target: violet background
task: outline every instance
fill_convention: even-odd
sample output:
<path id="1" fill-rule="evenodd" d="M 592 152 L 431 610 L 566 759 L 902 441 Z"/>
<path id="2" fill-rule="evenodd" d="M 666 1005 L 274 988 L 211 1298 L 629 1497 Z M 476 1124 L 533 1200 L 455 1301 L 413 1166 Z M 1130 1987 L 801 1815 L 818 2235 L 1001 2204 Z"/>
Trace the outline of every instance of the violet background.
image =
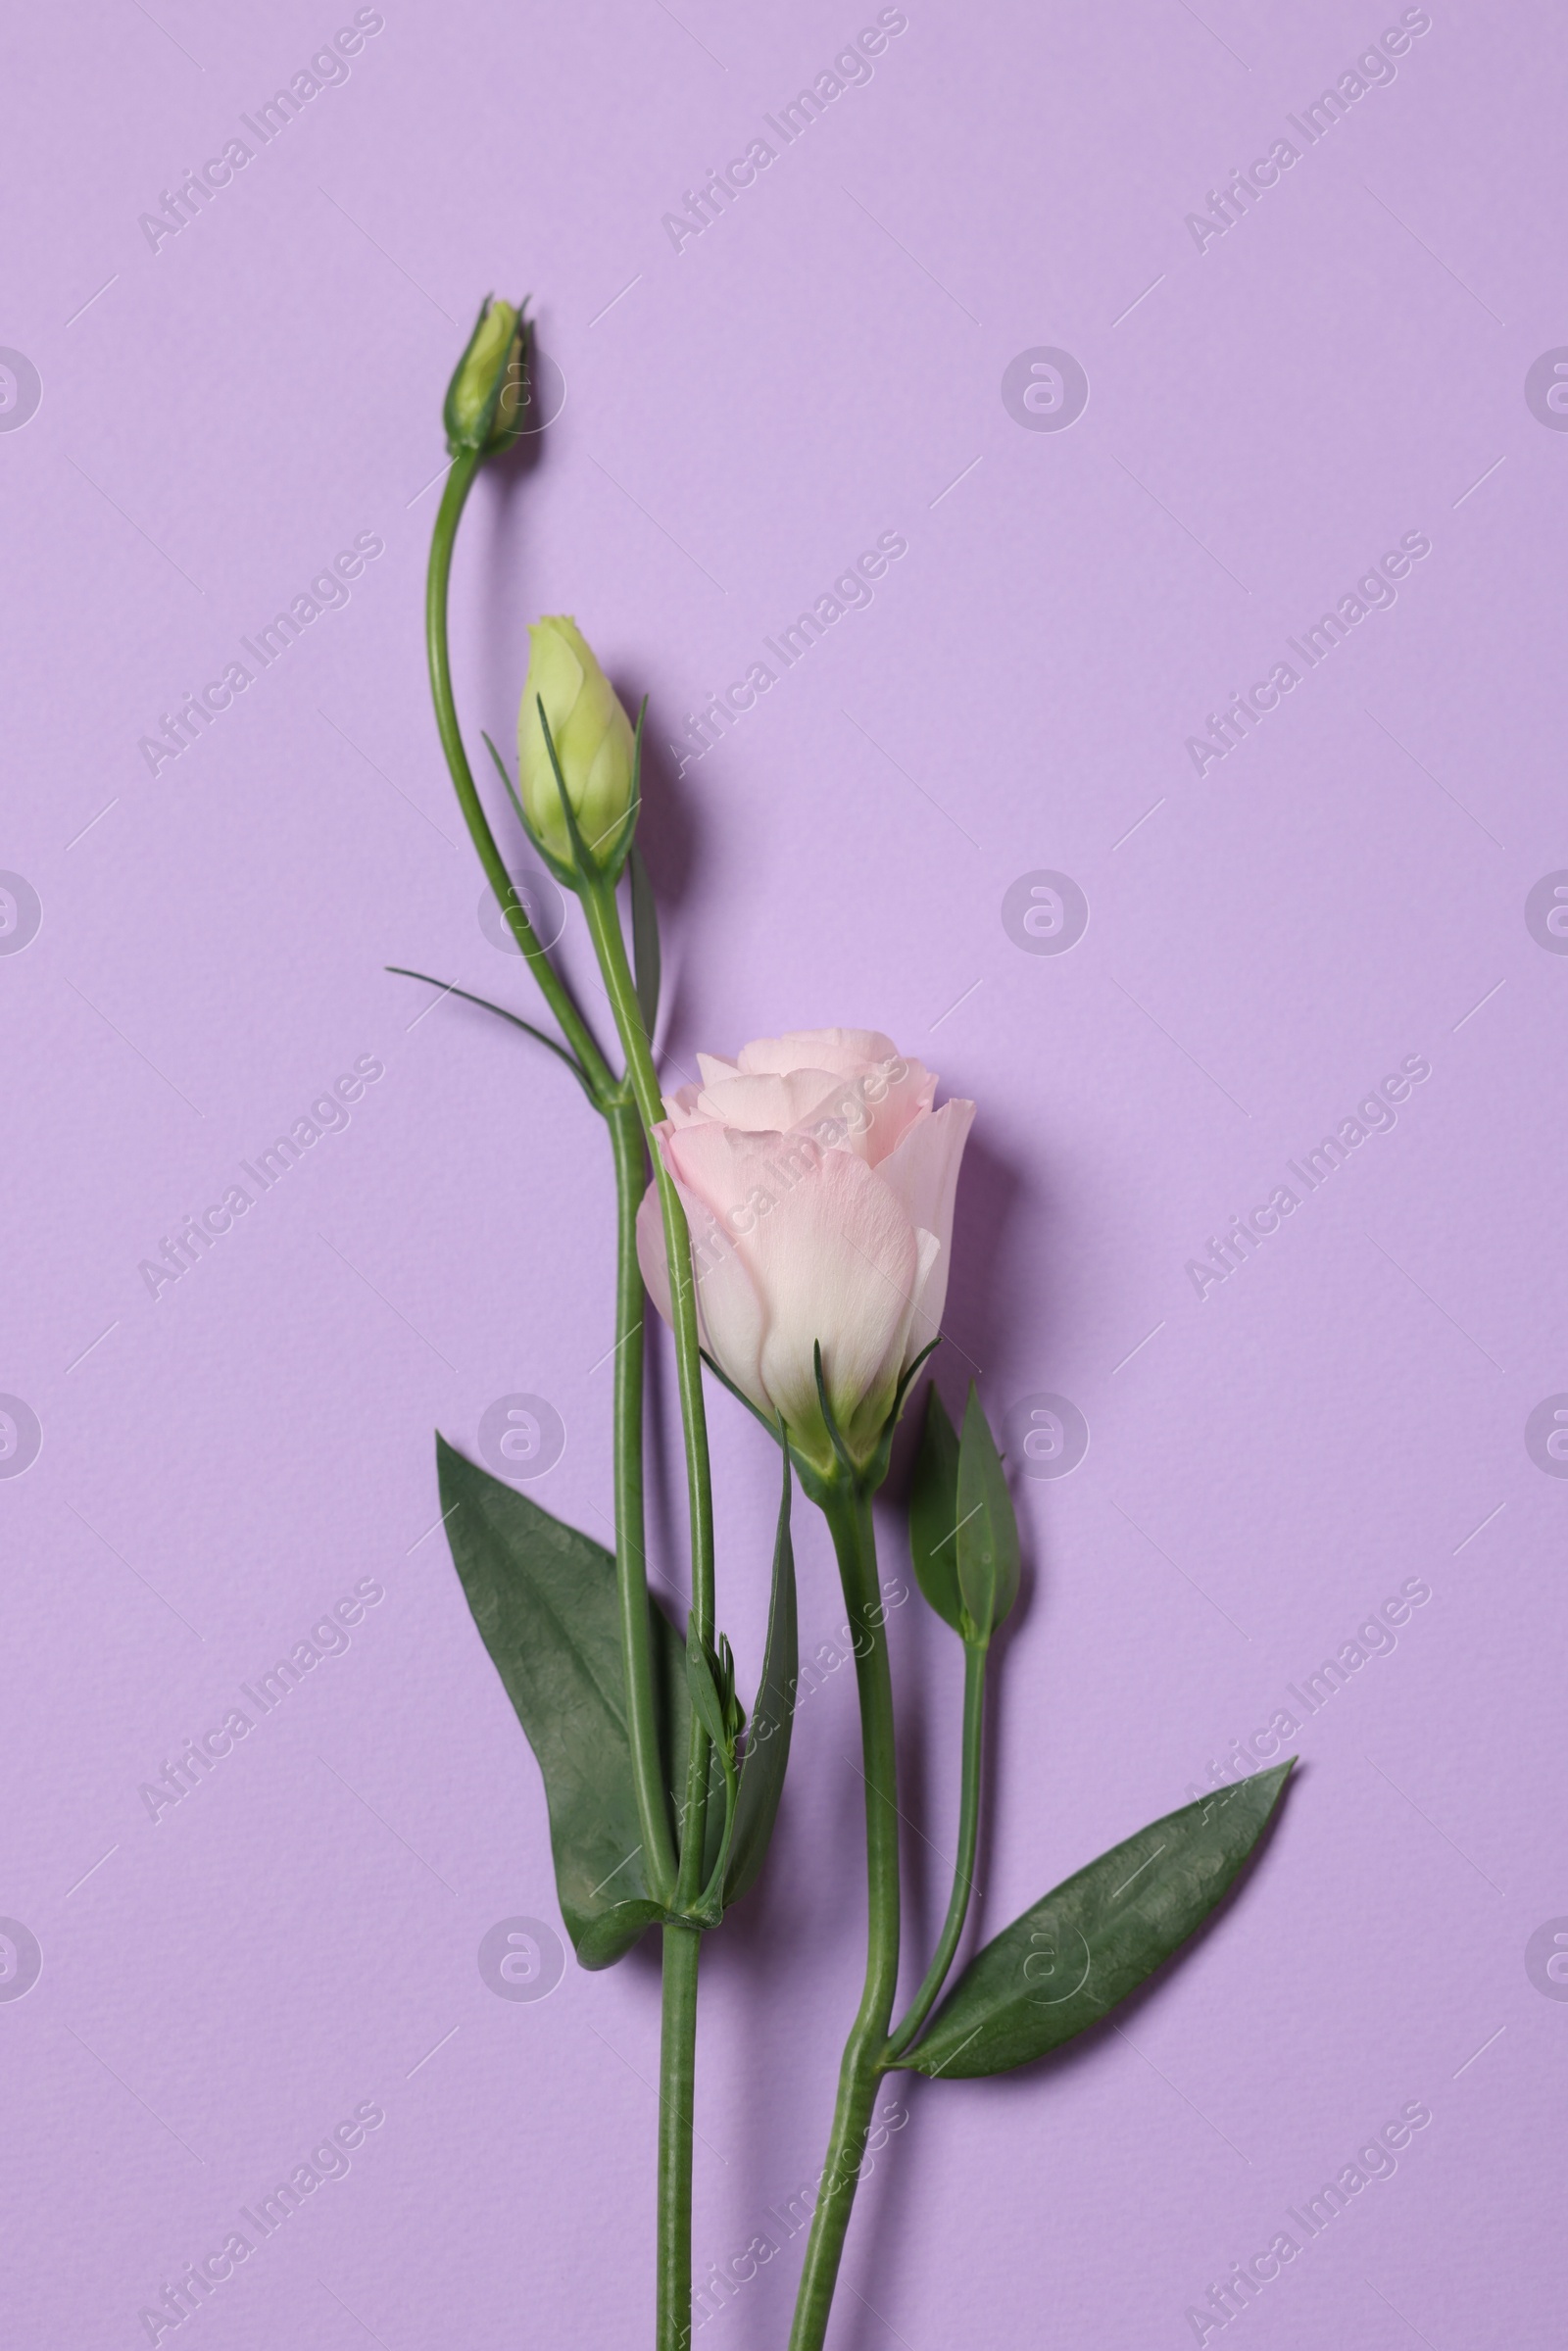
<path id="1" fill-rule="evenodd" d="M 1183 1795 L 1408 1577 L 1433 1598 L 1303 1729 L 1298 1783 L 1246 1893 L 1124 2026 L 1014 2081 L 918 2085 L 857 2213 L 833 2343 L 1191 2342 L 1193 2306 L 1409 2100 L 1434 2122 L 1230 2327 L 1272 2351 L 1556 2339 L 1566 2007 L 1526 1975 L 1526 1941 L 1563 1913 L 1562 1529 L 1568 1492 L 1525 1451 L 1526 1415 L 1567 1385 L 1560 1160 L 1564 962 L 1528 931 L 1525 895 L 1568 859 L 1560 776 L 1560 589 L 1567 446 L 1525 404 L 1527 367 L 1565 341 L 1562 31 L 1545 6 L 1432 7 L 1430 32 L 1236 227 L 1199 252 L 1184 220 L 1400 15 L 1364 5 L 964 9 L 909 0 L 907 29 L 714 226 L 675 254 L 661 220 L 876 16 L 828 5 L 412 6 L 156 256 L 137 220 L 353 15 L 160 0 L 12 26 L 3 340 L 38 367 L 42 406 L 0 445 L 12 681 L 2 863 L 38 892 L 39 935 L 0 964 L 11 1138 L 2 1388 L 38 1413 L 42 1453 L 0 1491 L 5 1545 L 3 1910 L 39 1938 L 42 1978 L 0 2012 L 9 2334 L 93 2349 L 147 2340 L 138 2313 L 363 2100 L 385 2127 L 180 2329 L 226 2351 L 637 2341 L 650 2334 L 657 1982 L 651 1953 L 528 2004 L 493 1997 L 475 1952 L 498 1920 L 557 1917 L 539 1778 L 467 1617 L 435 1523 L 431 1429 L 471 1449 L 484 1408 L 514 1391 L 550 1398 L 567 1441 L 537 1497 L 596 1533 L 609 1510 L 611 1175 L 599 1131 L 562 1072 L 492 1020 L 382 971 L 404 961 L 532 1011 L 525 976 L 492 948 L 427 709 L 419 618 L 445 382 L 484 291 L 529 292 L 567 396 L 537 459 L 482 485 L 461 549 L 453 618 L 466 724 L 509 740 L 532 615 L 574 612 L 661 746 L 883 530 L 909 553 L 701 762 L 658 759 L 647 844 L 665 906 L 668 1069 L 786 1025 L 875 1023 L 981 1105 L 963 1188 L 944 1386 L 977 1364 L 994 1421 L 1036 1392 L 1070 1396 L 1092 1432 L 1072 1476 L 1016 1482 L 1031 1575 L 997 1682 L 983 1931 Z M 708 1946 L 697 2141 L 697 2269 L 731 2259 L 816 2169 L 862 1953 L 855 1696 L 841 1672 L 801 1711 L 783 1822 L 762 1887 Z M 914 1605 L 895 1617 L 907 1735 L 912 1983 L 946 1891 L 959 1680 L 955 1643 Z M 1432 1077 L 1242 1271 L 1199 1300 L 1184 1265 L 1409 1053 Z M 1184 741 L 1408 531 L 1433 552 L 1238 751 L 1198 778 Z M 150 777 L 137 741 L 362 531 L 386 553 L 180 759 Z M 137 1265 L 363 1053 L 386 1076 L 179 1284 L 150 1298 Z M 155 1826 L 137 1790 L 365 1576 L 387 1597 L 284 1705 Z M 775 1470 L 765 1439 L 715 1396 L 722 1618 L 755 1674 Z M 1040 868 L 1073 876 L 1092 917 L 1070 954 L 1020 953 L 1000 914 L 1009 885 Z M 1092 396 L 1068 431 L 1020 430 L 998 387 L 1034 346 L 1074 353 Z M 800 2237 L 702 2330 L 736 2351 L 783 2342 Z M 842 1621 L 820 1523 L 800 1511 L 808 1644 Z"/>

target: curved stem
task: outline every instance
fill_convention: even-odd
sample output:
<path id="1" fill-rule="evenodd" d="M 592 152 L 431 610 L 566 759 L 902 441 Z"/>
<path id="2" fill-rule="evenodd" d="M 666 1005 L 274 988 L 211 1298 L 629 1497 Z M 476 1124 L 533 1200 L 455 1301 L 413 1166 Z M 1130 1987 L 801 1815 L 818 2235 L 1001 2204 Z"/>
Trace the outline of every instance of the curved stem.
<path id="1" fill-rule="evenodd" d="M 697 1928 L 671 1920 L 662 1930 L 663 1955 L 658 2196 L 657 2351 L 689 2351 L 691 2337 L 692 2111 L 695 2086 L 695 2055 L 698 1975 L 702 1936 Z"/>
<path id="2" fill-rule="evenodd" d="M 520 950 L 578 1058 L 602 1108 L 614 1083 L 606 1061 L 563 979 L 553 966 L 517 896 L 479 799 L 462 737 L 451 680 L 447 617 L 450 573 L 457 533 L 466 500 L 483 460 L 479 452 L 460 455 L 448 472 L 432 536 L 426 585 L 426 647 L 432 696 L 440 740 L 462 811 L 478 857 Z"/>
<path id="3" fill-rule="evenodd" d="M 790 2351 L 821 2351 L 876 2090 L 885 2060 L 886 2035 L 897 1986 L 900 1935 L 898 1811 L 892 1689 L 886 1631 L 880 1606 L 870 1496 L 844 1479 L 832 1486 L 822 1505 L 834 1540 L 851 1625 L 856 1631 L 857 1671 L 861 1717 L 868 1887 L 868 1951 L 862 1997 L 841 2062 L 839 2088 L 822 2183 L 811 2226 L 790 2339 Z"/>
<path id="4" fill-rule="evenodd" d="M 671 1312 L 683 1424 L 689 1503 L 692 1570 L 691 1605 L 703 1639 L 714 1640 L 713 1525 L 701 1357 L 689 1232 L 684 1210 L 659 1151 L 654 1131 L 663 1116 L 663 1102 L 626 953 L 612 884 L 597 877 L 582 884 L 582 902 L 626 1057 L 627 1071 L 647 1139 L 660 1198 L 670 1283 Z M 689 1911 L 701 1894 L 710 1771 L 710 1740 L 693 1708 L 681 1829 L 676 1906 Z"/>
<path id="5" fill-rule="evenodd" d="M 885 2062 L 895 2063 L 918 2034 L 943 1987 L 960 1938 L 972 1891 L 979 1818 L 984 1690 L 988 1648 L 966 1642 L 958 1842 L 949 1908 L 931 1965 L 905 2018 L 890 2036 Z"/>

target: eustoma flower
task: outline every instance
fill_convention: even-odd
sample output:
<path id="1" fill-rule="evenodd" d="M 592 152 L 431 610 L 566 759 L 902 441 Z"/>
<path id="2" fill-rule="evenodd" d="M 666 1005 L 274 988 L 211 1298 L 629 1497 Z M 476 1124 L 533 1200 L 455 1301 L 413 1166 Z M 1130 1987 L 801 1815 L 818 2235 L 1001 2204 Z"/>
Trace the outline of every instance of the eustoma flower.
<path id="1" fill-rule="evenodd" d="M 975 1104 L 957 1100 L 933 1108 L 937 1078 L 876 1032 L 828 1028 L 746 1045 L 733 1062 L 699 1054 L 702 1081 L 669 1097 L 658 1146 L 687 1210 L 704 1346 L 725 1377 L 770 1421 L 785 1423 L 801 1462 L 825 1473 L 835 1457 L 816 1390 L 815 1349 L 820 1345 L 825 1393 L 850 1455 L 860 1466 L 874 1456 L 906 1369 L 937 1339 L 947 1293 L 956 1186 Z M 668 1277 L 657 1201 L 650 1191 L 639 1218 L 639 1254 L 648 1291 L 668 1319 Z"/>

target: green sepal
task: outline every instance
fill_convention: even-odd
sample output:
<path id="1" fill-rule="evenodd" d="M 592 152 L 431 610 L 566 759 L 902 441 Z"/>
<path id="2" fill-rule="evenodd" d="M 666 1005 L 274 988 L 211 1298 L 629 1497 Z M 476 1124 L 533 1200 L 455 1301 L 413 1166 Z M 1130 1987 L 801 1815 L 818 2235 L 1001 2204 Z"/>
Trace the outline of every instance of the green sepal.
<path id="1" fill-rule="evenodd" d="M 990 2076 L 1032 2062 L 1088 2030 L 1147 1980 L 1187 1941 L 1226 1895 L 1276 1809 L 1295 1759 L 1224 1788 L 1152 1823 L 1065 1881 L 975 1954 L 915 2047 L 897 2062 L 906 2068 L 949 2079 Z"/>
<path id="2" fill-rule="evenodd" d="M 614 1560 L 603 1546 L 471 1462 L 437 1436 L 440 1499 L 452 1556 L 478 1632 L 540 1764 L 548 1802 L 559 1898 L 564 1923 L 584 1968 L 610 1966 L 662 1914 L 647 1884 L 627 1728 Z M 684 1769 L 690 1718 L 684 1644 L 662 1608 L 650 1596 L 653 1671 L 664 1785 L 674 1788 L 676 1756 Z"/>
<path id="3" fill-rule="evenodd" d="M 723 1891 L 725 1905 L 735 1902 L 752 1886 L 760 1871 L 776 1820 L 788 1761 L 798 1671 L 798 1625 L 796 1581 L 790 1520 L 793 1483 L 787 1449 L 783 1461 L 783 1491 L 775 1540 L 768 1623 L 760 1680 L 741 1765 L 734 1830 Z"/>
<path id="4" fill-rule="evenodd" d="M 579 895 L 584 888 L 601 882 L 612 885 L 617 881 L 630 850 L 640 805 L 640 767 L 643 712 L 640 709 L 634 743 L 634 763 L 631 804 L 608 854 L 602 859 L 585 839 L 569 793 L 541 695 L 535 697 L 542 734 L 553 772 L 572 855 L 570 862 L 563 860 L 548 849 L 523 816 L 530 840 L 557 879 Z"/>
<path id="5" fill-rule="evenodd" d="M 965 1409 L 957 1467 L 956 1521 L 957 1579 L 963 1609 L 972 1629 L 964 1636 L 984 1642 L 1008 1614 L 1016 1597 L 1019 1579 L 1019 1542 L 1015 1517 L 1002 1460 L 972 1381 Z"/>
<path id="6" fill-rule="evenodd" d="M 927 1392 L 926 1414 L 914 1465 L 908 1508 L 908 1529 L 911 1557 L 917 1584 L 928 1604 L 954 1631 L 963 1635 L 963 1604 L 959 1586 L 957 1545 L 959 1440 L 934 1382 Z"/>
<path id="7" fill-rule="evenodd" d="M 689 1694 L 711 1742 L 722 1752 L 732 1744 L 726 1722 L 726 1708 L 723 1686 L 724 1669 L 721 1657 L 702 1639 L 695 1614 L 690 1614 L 686 1653 L 686 1674 Z"/>

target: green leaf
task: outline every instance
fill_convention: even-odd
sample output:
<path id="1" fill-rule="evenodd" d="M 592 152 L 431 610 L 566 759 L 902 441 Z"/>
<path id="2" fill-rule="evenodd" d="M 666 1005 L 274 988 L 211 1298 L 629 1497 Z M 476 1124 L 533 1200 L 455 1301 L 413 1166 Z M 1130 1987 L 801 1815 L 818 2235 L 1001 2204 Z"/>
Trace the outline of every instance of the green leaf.
<path id="1" fill-rule="evenodd" d="M 587 1076 L 574 1054 L 559 1043 L 509 1009 L 448 983 L 443 983 L 431 976 L 406 967 L 388 966 L 385 970 L 394 975 L 411 977 L 493 1013 L 516 1027 L 550 1050 L 571 1070 L 595 1107 L 599 1107 Z"/>
<path id="2" fill-rule="evenodd" d="M 656 897 L 641 849 L 634 841 L 630 849 L 629 863 L 633 955 L 636 989 L 646 1034 L 651 1043 L 654 1036 L 661 987 L 662 961 Z"/>
<path id="3" fill-rule="evenodd" d="M 975 1387 L 971 1381 L 964 1418 L 957 1473 L 957 1575 L 963 1604 L 978 1639 L 987 1640 L 1011 1609 L 1018 1591 L 1019 1545 L 1016 1522 L 1003 1465 Z"/>
<path id="4" fill-rule="evenodd" d="M 959 1442 L 934 1382 L 927 1392 L 926 1415 L 914 1467 L 908 1513 L 909 1542 L 916 1580 L 927 1602 L 955 1631 L 962 1633 L 962 1601 L 959 1588 L 956 1535 Z"/>
<path id="5" fill-rule="evenodd" d="M 914 2050 L 900 2061 L 907 2068 L 950 2079 L 989 2076 L 1031 2062 L 1095 2025 L 1177 1951 L 1224 1897 L 1275 1810 L 1295 1758 L 1230 1787 L 1156 1821 L 1090 1864 L 1026 1912 L 970 1961 Z"/>
<path id="6" fill-rule="evenodd" d="M 797 1593 L 790 1523 L 792 1481 L 788 1451 L 784 1452 L 783 1491 L 775 1542 L 768 1625 L 760 1682 L 741 1769 L 734 1832 L 726 1874 L 724 1901 L 731 1904 L 748 1891 L 760 1874 L 775 1823 L 786 1771 L 793 1724 L 793 1692 L 798 1674 Z"/>
<path id="7" fill-rule="evenodd" d="M 474 1465 L 437 1436 L 441 1502 L 453 1558 L 478 1631 L 534 1751 L 545 1782 L 560 1902 L 564 1923 L 584 1968 L 610 1966 L 662 1915 L 647 1886 L 627 1731 L 614 1562 L 603 1545 L 555 1518 L 527 1496 Z M 686 1759 L 688 1715 L 684 1644 L 662 1610 L 650 1600 L 654 1670 L 666 1782 L 673 1783 L 673 1758 Z"/>

